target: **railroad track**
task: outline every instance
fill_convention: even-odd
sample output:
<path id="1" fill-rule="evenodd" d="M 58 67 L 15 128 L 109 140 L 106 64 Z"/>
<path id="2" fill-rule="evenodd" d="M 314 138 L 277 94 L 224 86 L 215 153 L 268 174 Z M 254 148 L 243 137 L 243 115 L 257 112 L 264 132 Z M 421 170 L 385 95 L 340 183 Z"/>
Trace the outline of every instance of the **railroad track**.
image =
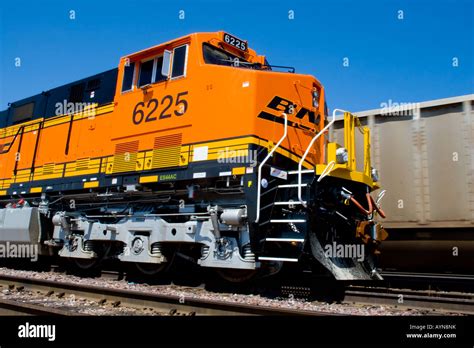
<path id="1" fill-rule="evenodd" d="M 137 308 L 150 308 L 166 315 L 256 315 L 276 316 L 280 315 L 291 316 L 309 316 L 332 315 L 331 313 L 305 310 L 259 306 L 254 306 L 247 304 L 192 298 L 185 298 L 173 295 L 156 294 L 145 293 L 140 291 L 110 288 L 66 282 L 61 282 L 8 275 L 0 275 L 0 289 L 7 289 L 21 291 L 30 291 L 36 293 L 41 293 L 51 297 L 51 293 L 56 293 L 63 297 L 70 295 L 80 298 L 97 301 L 102 304 L 109 303 L 118 306 Z M 39 305 L 24 304 L 9 300 L 1 300 L 0 309 L 20 314 L 41 315 L 78 315 L 77 312 L 46 307 Z"/>
<path id="2" fill-rule="evenodd" d="M 405 272 L 393 271 L 383 271 L 382 275 L 384 279 L 383 284 L 384 287 L 397 288 L 405 288 L 423 290 L 432 290 L 452 292 L 465 292 L 474 293 L 474 275 L 468 274 L 436 273 Z"/>
<path id="3" fill-rule="evenodd" d="M 105 304 L 118 304 L 124 308 L 144 308 L 151 309 L 163 315 L 331 315 L 330 311 L 320 312 L 313 310 L 300 310 L 277 307 L 265 307 L 224 301 L 208 300 L 187 296 L 184 300 L 177 295 L 147 294 L 142 291 L 105 287 L 98 285 L 88 285 L 73 283 L 66 281 L 60 283 L 46 279 L 24 278 L 14 275 L 0 275 L 0 290 L 9 288 L 30 290 L 36 292 L 73 295 L 79 298 L 87 299 Z M 385 277 L 389 281 L 366 284 L 355 283 L 345 287 L 344 303 L 368 305 L 385 305 L 402 309 L 421 309 L 438 314 L 445 312 L 454 312 L 464 314 L 474 314 L 474 291 L 469 291 L 469 283 L 473 278 L 468 275 L 409 273 L 384 272 Z M 443 279 L 462 284 L 461 291 L 441 291 L 436 287 L 425 289 L 416 289 L 411 286 L 414 279 L 427 284 L 434 279 Z M 281 286 L 282 295 L 314 301 L 314 297 L 310 286 Z M 61 315 L 78 315 L 77 313 L 60 310 L 50 312 L 42 306 L 24 305 L 16 313 L 23 313 Z M 120 272 L 109 270 L 103 270 L 99 278 L 111 280 L 122 280 L 124 275 Z M 14 303 L 0 300 L 0 309 L 9 313 L 14 311 Z M 53 272 L 63 273 L 58 269 L 53 267 Z"/>
<path id="4" fill-rule="evenodd" d="M 12 300 L 0 299 L 0 315 L 37 315 L 60 316 L 66 316 L 79 315 L 78 313 L 74 313 L 70 311 L 62 309 L 46 307 L 45 306 L 29 303 L 24 303 L 17 301 Z"/>
<path id="5" fill-rule="evenodd" d="M 438 314 L 445 312 L 474 315 L 474 289 L 469 285 L 472 277 L 468 275 L 445 275 L 439 278 L 455 282 L 461 291 L 442 291 L 436 286 L 429 287 L 428 284 L 433 284 L 432 279 L 438 279 L 436 274 L 416 274 L 418 282 L 421 282 L 426 286 L 422 288 L 412 287 L 414 279 L 410 278 L 413 274 L 408 274 L 394 273 L 390 275 L 398 280 L 396 283 L 391 280 L 381 282 L 361 283 L 356 282 L 350 285 L 341 285 L 341 287 L 345 287 L 344 292 L 340 301 L 350 304 L 377 305 L 385 305 L 402 309 L 423 309 Z M 310 299 L 312 295 L 312 290 L 310 286 L 282 286 L 282 294 L 288 296 L 297 296 L 303 298 Z M 411 281 L 404 281 L 407 279 Z"/>
<path id="6" fill-rule="evenodd" d="M 409 309 L 418 308 L 422 308 L 433 311 L 438 315 L 440 311 L 474 315 L 474 294 L 470 293 L 434 291 L 426 290 L 400 289 L 383 287 L 369 287 L 352 285 L 347 288 L 345 294 L 345 302 L 351 303 L 355 303 L 383 305 L 395 306 Z"/>
<path id="7" fill-rule="evenodd" d="M 406 272 L 401 272 L 385 271 L 380 274 L 386 281 L 401 280 L 409 282 L 418 282 L 422 281 L 427 282 L 431 281 L 442 282 L 448 282 L 468 284 L 474 285 L 474 275 L 466 274 L 435 273 L 428 273 Z"/>

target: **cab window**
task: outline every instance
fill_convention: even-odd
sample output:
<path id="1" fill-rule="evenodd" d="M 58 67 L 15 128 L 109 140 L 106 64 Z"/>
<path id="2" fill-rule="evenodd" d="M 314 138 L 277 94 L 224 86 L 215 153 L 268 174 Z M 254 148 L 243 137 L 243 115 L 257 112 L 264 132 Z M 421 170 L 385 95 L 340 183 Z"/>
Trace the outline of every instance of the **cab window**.
<path id="1" fill-rule="evenodd" d="M 154 58 L 141 61 L 137 65 L 134 61 L 124 68 L 124 74 L 122 86 L 122 92 L 126 92 L 132 90 L 134 85 L 135 80 L 138 88 L 150 84 L 162 82 L 167 80 L 169 76 L 163 76 L 162 71 L 164 60 L 163 55 L 154 57 Z M 172 57 L 171 70 L 171 79 L 182 77 L 186 75 L 187 51 L 188 45 L 184 45 L 174 49 Z M 139 76 L 135 79 L 135 74 Z"/>
<path id="2" fill-rule="evenodd" d="M 125 66 L 124 70 L 124 74 L 122 88 L 122 92 L 128 91 L 132 89 L 135 66 L 135 62 L 133 62 Z"/>
<path id="3" fill-rule="evenodd" d="M 138 85 L 140 87 L 152 83 L 153 72 L 155 61 L 154 59 L 140 63 L 140 72 L 139 76 Z"/>
<path id="4" fill-rule="evenodd" d="M 138 87 L 140 87 L 149 84 L 165 81 L 167 77 L 162 75 L 163 56 L 159 56 L 149 60 L 143 61 L 140 65 L 140 69 L 138 81 Z"/>
<path id="5" fill-rule="evenodd" d="M 230 66 L 246 67 L 249 63 L 244 59 L 226 51 L 205 43 L 203 45 L 203 53 L 206 64 L 210 64 Z"/>
<path id="6" fill-rule="evenodd" d="M 172 69 L 171 78 L 176 78 L 180 77 L 185 76 L 186 72 L 186 67 L 187 49 L 188 45 L 184 45 L 179 47 L 178 47 L 173 50 L 173 54 Z"/>
<path id="7" fill-rule="evenodd" d="M 203 55 L 205 63 L 208 64 L 228 66 L 242 68 L 254 69 L 263 70 L 271 70 L 271 68 L 266 60 L 264 65 L 257 63 L 253 63 L 249 62 L 245 59 L 229 52 L 225 50 L 206 43 L 203 43 Z"/>
<path id="8" fill-rule="evenodd" d="M 156 58 L 156 67 L 154 77 L 154 82 L 159 82 L 164 81 L 168 78 L 167 77 L 162 75 L 163 57 L 164 56 L 161 56 Z"/>

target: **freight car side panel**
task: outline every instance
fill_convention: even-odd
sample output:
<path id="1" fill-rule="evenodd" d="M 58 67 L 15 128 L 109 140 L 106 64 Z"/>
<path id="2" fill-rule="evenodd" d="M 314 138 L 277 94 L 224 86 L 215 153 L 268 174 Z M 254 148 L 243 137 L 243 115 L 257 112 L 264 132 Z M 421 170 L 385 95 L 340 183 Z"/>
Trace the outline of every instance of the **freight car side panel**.
<path id="1" fill-rule="evenodd" d="M 427 161 L 427 173 L 424 184 L 428 187 L 429 203 L 429 221 L 471 220 L 471 214 L 469 201 L 471 193 L 468 188 L 469 171 L 473 169 L 469 165 L 469 157 L 474 149 L 472 139 L 469 139 L 468 134 L 472 127 L 472 118 L 464 117 L 462 103 L 445 107 L 442 114 L 438 114 L 437 110 L 421 112 L 425 130 L 426 146 L 425 150 Z"/>
<path id="2" fill-rule="evenodd" d="M 384 226 L 390 228 L 433 227 L 472 227 L 474 223 L 474 114 L 472 106 L 474 95 L 449 99 L 444 103 L 422 102 L 419 110 L 404 110 L 404 115 L 382 114 L 376 110 L 359 113 L 372 130 L 372 151 L 373 166 L 379 170 L 381 183 L 387 191 L 383 203 L 387 218 L 384 222 Z M 337 128 L 334 132 L 338 141 L 343 140 L 343 135 Z"/>
<path id="3" fill-rule="evenodd" d="M 409 118 L 398 118 L 393 116 L 376 118 L 376 135 L 374 147 L 380 147 L 380 152 L 383 156 L 376 156 L 377 160 L 375 163 L 380 172 L 381 181 L 387 192 L 383 202 L 385 211 L 387 216 L 386 222 L 397 222 L 408 221 L 415 222 L 418 220 L 420 204 L 419 199 L 424 195 L 420 190 L 419 182 L 421 179 L 417 174 L 418 166 L 420 165 L 419 161 L 414 159 L 418 156 L 414 153 L 413 136 L 413 125 Z"/>

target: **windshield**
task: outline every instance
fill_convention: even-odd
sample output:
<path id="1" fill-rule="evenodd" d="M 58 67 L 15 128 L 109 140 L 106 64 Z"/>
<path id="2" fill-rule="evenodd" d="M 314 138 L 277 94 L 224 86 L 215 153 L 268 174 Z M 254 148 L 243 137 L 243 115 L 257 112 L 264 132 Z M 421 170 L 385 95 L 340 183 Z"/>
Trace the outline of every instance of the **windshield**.
<path id="1" fill-rule="evenodd" d="M 203 46 L 203 51 L 204 59 L 207 64 L 223 65 L 228 66 L 245 68 L 252 69 L 269 70 L 269 67 L 260 65 L 259 63 L 251 63 L 247 61 L 243 58 L 208 44 L 204 43 Z"/>

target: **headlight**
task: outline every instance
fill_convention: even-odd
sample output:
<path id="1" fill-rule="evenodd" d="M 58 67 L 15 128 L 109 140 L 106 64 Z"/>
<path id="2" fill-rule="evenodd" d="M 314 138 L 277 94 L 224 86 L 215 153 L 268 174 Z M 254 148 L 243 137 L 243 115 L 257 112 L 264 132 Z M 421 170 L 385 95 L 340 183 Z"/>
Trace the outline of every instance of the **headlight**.
<path id="1" fill-rule="evenodd" d="M 319 105 L 319 94 L 317 90 L 313 90 L 312 94 L 313 96 L 313 107 L 317 108 Z"/>
<path id="2" fill-rule="evenodd" d="M 372 167 L 371 171 L 371 175 L 374 182 L 378 182 L 379 180 L 379 174 L 377 169 Z"/>
<path id="3" fill-rule="evenodd" d="M 341 147 L 336 150 L 336 160 L 338 164 L 344 164 L 348 162 L 348 153 L 346 148 L 342 147 Z"/>

